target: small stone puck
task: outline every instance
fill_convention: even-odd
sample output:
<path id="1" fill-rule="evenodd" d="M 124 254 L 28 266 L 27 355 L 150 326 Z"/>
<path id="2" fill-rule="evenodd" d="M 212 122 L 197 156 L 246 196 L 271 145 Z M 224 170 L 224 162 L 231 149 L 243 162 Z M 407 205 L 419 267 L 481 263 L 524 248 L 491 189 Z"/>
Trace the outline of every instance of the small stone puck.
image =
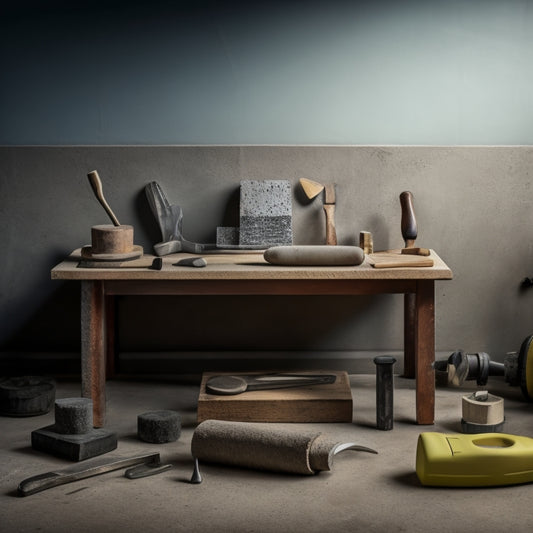
<path id="1" fill-rule="evenodd" d="M 93 428 L 93 402 L 88 398 L 66 398 L 55 401 L 55 431 L 60 434 L 71 435 L 79 435 L 89 433 Z"/>
<path id="2" fill-rule="evenodd" d="M 147 412 L 138 416 L 138 436 L 141 441 L 152 443 L 166 443 L 176 441 L 179 437 L 181 433 L 181 418 L 178 412 L 168 410 Z"/>
<path id="3" fill-rule="evenodd" d="M 35 376 L 19 376 L 21 377 L 0 378 L 0 414 L 7 416 L 21 417 L 42 415 L 48 413 L 54 404 L 56 388 L 55 381 L 50 378 Z"/>

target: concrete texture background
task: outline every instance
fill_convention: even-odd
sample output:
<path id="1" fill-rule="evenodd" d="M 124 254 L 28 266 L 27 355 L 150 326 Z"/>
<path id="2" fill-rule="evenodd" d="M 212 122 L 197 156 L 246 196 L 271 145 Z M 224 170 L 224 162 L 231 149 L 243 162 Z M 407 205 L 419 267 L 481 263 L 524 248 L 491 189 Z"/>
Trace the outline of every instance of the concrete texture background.
<path id="1" fill-rule="evenodd" d="M 144 187 L 149 181 L 158 180 L 170 201 L 183 206 L 185 237 L 200 242 L 214 242 L 217 225 L 231 225 L 240 179 L 288 179 L 293 186 L 294 242 L 298 244 L 324 243 L 324 215 L 319 202 L 306 203 L 298 184 L 299 177 L 337 182 L 337 227 L 340 244 L 357 244 L 360 230 L 372 231 L 376 250 L 402 246 L 399 195 L 404 189 L 412 191 L 419 230 L 417 244 L 435 249 L 454 271 L 454 280 L 436 283 L 436 350 L 446 355 L 457 349 L 488 352 L 494 360 L 503 361 L 505 352 L 518 350 L 523 339 L 531 333 L 532 290 L 520 290 L 522 278 L 533 274 L 532 211 L 530 207 L 533 154 L 532 147 L 252 146 L 168 146 L 156 147 L 0 147 L 2 249 L 5 255 L 1 276 L 1 342 L 4 359 L 35 362 L 69 356 L 75 371 L 79 344 L 79 286 L 75 283 L 52 282 L 48 271 L 74 249 L 90 242 L 90 226 L 107 222 L 107 216 L 94 197 L 85 174 L 96 167 L 103 181 L 105 195 L 121 222 L 135 226 L 135 241 L 148 251 L 161 237 L 145 197 Z M 402 297 L 396 294 L 376 297 L 173 297 L 121 298 L 119 305 L 120 350 L 132 371 L 164 371 L 170 366 L 179 372 L 252 364 L 256 358 L 274 359 L 273 366 L 290 359 L 354 370 L 358 359 L 366 360 L 376 352 L 402 352 Z M 160 352 L 143 367 L 143 353 Z"/>

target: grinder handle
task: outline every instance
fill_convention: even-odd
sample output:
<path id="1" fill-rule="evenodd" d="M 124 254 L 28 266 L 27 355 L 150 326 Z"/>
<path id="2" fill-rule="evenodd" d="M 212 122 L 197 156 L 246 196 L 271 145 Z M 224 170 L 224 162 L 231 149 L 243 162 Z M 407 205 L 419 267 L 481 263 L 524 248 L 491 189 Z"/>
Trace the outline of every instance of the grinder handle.
<path id="1" fill-rule="evenodd" d="M 413 247 L 417 236 L 417 224 L 413 204 L 413 197 L 412 193 L 408 191 L 405 191 L 400 194 L 400 202 L 402 211 L 401 220 L 401 227 L 402 235 L 404 239 L 406 248 Z"/>

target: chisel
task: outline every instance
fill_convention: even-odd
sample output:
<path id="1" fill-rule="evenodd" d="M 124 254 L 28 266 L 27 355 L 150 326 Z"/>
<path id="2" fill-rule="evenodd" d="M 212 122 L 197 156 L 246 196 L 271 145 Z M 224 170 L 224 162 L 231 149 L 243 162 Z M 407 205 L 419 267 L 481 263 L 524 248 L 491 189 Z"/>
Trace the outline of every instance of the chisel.
<path id="1" fill-rule="evenodd" d="M 20 483 L 18 487 L 18 493 L 22 496 L 28 496 L 47 489 L 101 474 L 137 465 L 144 465 L 145 469 L 139 472 L 139 467 L 126 471 L 126 477 L 131 479 L 159 473 L 171 467 L 170 464 L 161 465 L 159 453 L 152 453 L 143 455 L 130 457 L 116 457 L 111 459 L 108 457 L 100 458 L 92 462 L 79 464 L 60 470 L 52 471 L 27 478 Z"/>

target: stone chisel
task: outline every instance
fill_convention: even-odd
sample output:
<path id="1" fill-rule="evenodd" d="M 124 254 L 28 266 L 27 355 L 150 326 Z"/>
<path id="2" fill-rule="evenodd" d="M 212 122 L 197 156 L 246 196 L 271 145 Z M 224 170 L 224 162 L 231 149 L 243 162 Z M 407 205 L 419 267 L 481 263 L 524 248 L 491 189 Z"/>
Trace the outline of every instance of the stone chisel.
<path id="1" fill-rule="evenodd" d="M 206 393 L 218 395 L 236 395 L 247 391 L 279 389 L 286 388 L 307 386 L 321 384 L 330 384 L 335 382 L 336 376 L 332 374 L 301 375 L 295 374 L 266 374 L 264 375 L 224 375 L 214 376 L 209 379 L 206 384 Z"/>
<path id="2" fill-rule="evenodd" d="M 47 489 L 94 476 L 121 469 L 138 465 L 143 465 L 147 468 L 145 472 L 139 472 L 138 467 L 132 470 L 134 475 L 129 475 L 127 470 L 125 475 L 131 479 L 148 475 L 156 474 L 168 469 L 171 465 L 162 465 L 160 461 L 160 453 L 152 453 L 138 456 L 128 457 L 100 458 L 87 464 L 79 464 L 60 470 L 52 471 L 27 478 L 20 483 L 18 487 L 18 493 L 22 496 L 28 496 Z"/>

